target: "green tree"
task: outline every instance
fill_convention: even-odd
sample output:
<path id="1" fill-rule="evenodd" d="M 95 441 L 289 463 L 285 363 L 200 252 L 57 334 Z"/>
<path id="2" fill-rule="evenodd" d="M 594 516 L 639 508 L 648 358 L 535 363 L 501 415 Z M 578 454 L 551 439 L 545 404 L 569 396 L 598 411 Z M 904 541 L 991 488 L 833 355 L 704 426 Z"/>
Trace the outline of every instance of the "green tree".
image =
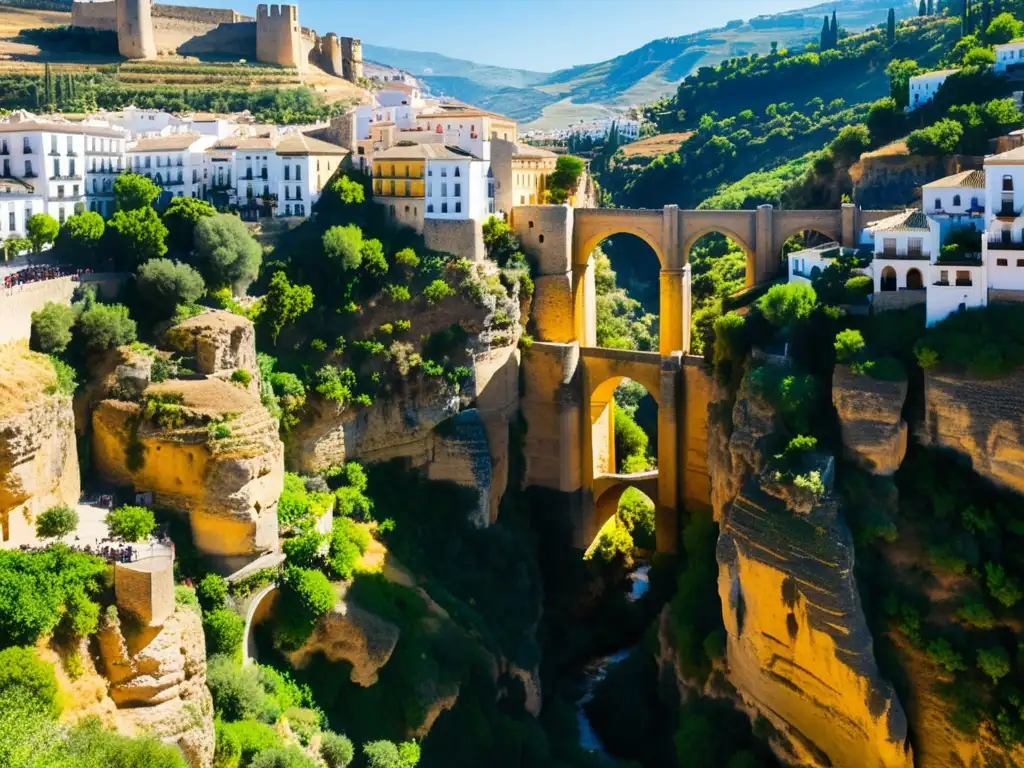
<path id="1" fill-rule="evenodd" d="M 327 256 L 339 263 L 343 270 L 350 271 L 357 270 L 362 261 L 362 247 L 363 239 L 361 230 L 355 225 L 333 226 L 325 232 L 322 239 L 323 248 Z"/>
<path id="2" fill-rule="evenodd" d="M 149 260 L 138 269 L 137 282 L 140 295 L 155 316 L 166 318 L 171 316 L 178 305 L 195 303 L 205 292 L 205 284 L 200 274 L 191 266 L 165 258 Z"/>
<path id="3" fill-rule="evenodd" d="M 397 745 L 389 741 L 374 741 L 363 744 L 363 752 L 366 759 L 367 768 L 414 768 L 419 762 L 420 754 L 418 745 L 414 742 L 407 742 Z"/>
<path id="4" fill-rule="evenodd" d="M 258 275 L 262 260 L 262 249 L 239 217 L 229 214 L 218 214 L 202 218 L 195 227 L 196 265 L 209 285 L 217 287 L 230 286 L 236 294 L 241 295 Z"/>
<path id="5" fill-rule="evenodd" d="M 285 539 L 282 544 L 282 548 L 290 565 L 302 568 L 311 568 L 315 567 L 322 547 L 324 543 L 324 536 L 314 528 L 310 528 L 297 536 Z"/>
<path id="6" fill-rule="evenodd" d="M 41 513 L 36 521 L 36 535 L 40 538 L 57 538 L 62 537 L 72 532 L 77 528 L 79 521 L 78 513 L 66 505 L 59 505 L 50 508 Z"/>
<path id="7" fill-rule="evenodd" d="M 129 212 L 148 207 L 156 200 L 161 191 L 160 187 L 147 177 L 139 174 L 129 172 L 119 175 L 116 179 L 114 185 L 114 194 L 117 211 Z"/>
<path id="8" fill-rule="evenodd" d="M 249 768 L 319 768 L 319 764 L 312 758 L 296 746 L 281 746 L 259 753 L 253 761 L 249 764 Z"/>
<path id="9" fill-rule="evenodd" d="M 235 657 L 240 655 L 245 628 L 245 623 L 242 617 L 229 608 L 219 608 L 203 613 L 203 626 L 207 652 L 211 654 L 224 654 Z"/>
<path id="10" fill-rule="evenodd" d="M 895 99 L 890 96 L 874 102 L 869 109 L 866 124 L 873 143 L 882 144 L 889 142 L 905 134 L 906 130 L 906 115 L 897 103 Z"/>
<path id="11" fill-rule="evenodd" d="M 48 302 L 43 308 L 32 313 L 31 318 L 31 335 L 30 344 L 32 349 L 46 354 L 61 353 L 65 350 L 72 339 L 72 327 L 76 320 L 76 314 L 74 309 L 68 305 Z"/>
<path id="12" fill-rule="evenodd" d="M 279 334 L 284 326 L 293 322 L 313 308 L 314 295 L 310 285 L 294 285 L 289 282 L 284 272 L 277 271 L 271 279 L 264 303 L 262 318 L 269 326 L 272 340 L 276 347 Z"/>
<path id="13" fill-rule="evenodd" d="M 425 288 L 423 294 L 429 304 L 436 304 L 454 294 L 454 290 L 442 279 L 435 279 Z"/>
<path id="14" fill-rule="evenodd" d="M 362 204 L 365 199 L 365 193 L 363 185 L 356 181 L 349 179 L 347 175 L 341 175 L 333 184 L 333 189 L 338 195 L 341 202 L 347 205 L 353 205 Z"/>
<path id="15" fill-rule="evenodd" d="M 280 646 L 285 649 L 293 649 L 299 647 L 310 635 L 317 620 L 334 606 L 338 599 L 333 586 L 324 574 L 318 571 L 304 569 L 288 566 L 285 571 L 281 588 L 280 605 L 275 637 Z"/>
<path id="16" fill-rule="evenodd" d="M 1001 645 L 996 647 L 977 649 L 977 665 L 982 672 L 991 678 L 995 685 L 1010 672 L 1010 660 L 1007 651 Z"/>
<path id="17" fill-rule="evenodd" d="M 128 344 L 136 340 L 136 322 L 130 318 L 128 308 L 118 304 L 113 305 L 94 303 L 81 312 L 74 330 L 75 336 L 81 338 L 88 350 L 100 351 Z"/>
<path id="18" fill-rule="evenodd" d="M 848 364 L 858 359 L 865 347 L 865 343 L 862 335 L 860 331 L 853 329 L 845 329 L 836 334 L 834 345 L 837 362 Z"/>
<path id="19" fill-rule="evenodd" d="M 216 610 L 225 606 L 228 595 L 228 584 L 227 580 L 216 574 L 211 573 L 204 576 L 196 588 L 196 595 L 204 611 Z"/>
<path id="20" fill-rule="evenodd" d="M 782 328 L 790 327 L 809 318 L 817 303 L 816 293 L 811 286 L 801 283 L 790 283 L 773 286 L 757 303 L 757 307 L 768 321 L 774 326 Z"/>
<path id="21" fill-rule="evenodd" d="M 1024 34 L 1024 23 L 1018 21 L 1012 13 L 1006 12 L 997 15 L 991 22 L 985 31 L 985 39 L 991 45 L 1005 44 Z"/>
<path id="22" fill-rule="evenodd" d="M 96 263 L 96 254 L 106 227 L 101 215 L 90 210 L 70 216 L 65 222 L 58 235 L 57 246 L 61 259 L 72 263 L 84 265 L 92 265 Z"/>
<path id="23" fill-rule="evenodd" d="M 1008 608 L 1012 607 L 1024 597 L 1020 583 L 1016 578 L 1007 574 L 1003 566 L 988 562 L 986 566 L 986 583 L 991 595 L 1003 605 Z"/>
<path id="24" fill-rule="evenodd" d="M 896 25 L 895 12 L 893 8 L 889 8 L 887 19 L 887 30 L 886 41 L 887 47 L 891 47 L 895 44 L 896 36 Z"/>
<path id="25" fill-rule="evenodd" d="M 193 249 L 195 241 L 195 227 L 200 220 L 216 215 L 217 211 L 212 205 L 205 201 L 189 197 L 176 197 L 171 202 L 163 215 L 163 221 L 168 231 L 167 245 L 172 252 L 187 254 Z"/>
<path id="26" fill-rule="evenodd" d="M 942 156 L 954 153 L 963 136 L 964 130 L 961 124 L 954 119 L 944 118 L 928 127 L 916 130 L 909 134 L 906 141 L 909 150 L 913 153 L 928 156 Z"/>
<path id="27" fill-rule="evenodd" d="M 820 33 L 819 48 L 822 52 L 829 50 L 831 48 L 830 37 L 830 31 L 829 18 L 825 14 L 822 28 Z"/>
<path id="28" fill-rule="evenodd" d="M 992 66 L 995 62 L 995 54 L 992 49 L 984 47 L 976 47 L 969 50 L 964 56 L 962 62 L 964 66 Z"/>
<path id="29" fill-rule="evenodd" d="M 109 528 L 111 536 L 128 542 L 138 542 L 147 538 L 152 532 L 155 527 L 155 519 L 152 511 L 144 507 L 131 505 L 124 505 L 107 513 L 105 521 Z"/>
<path id="30" fill-rule="evenodd" d="M 156 211 L 152 207 L 147 206 L 139 208 L 120 210 L 115 212 L 108 225 L 113 246 L 116 250 L 118 260 L 124 268 L 134 269 L 141 263 L 164 256 L 167 251 L 166 241 L 167 230 Z"/>
<path id="31" fill-rule="evenodd" d="M 584 170 L 583 160 L 572 155 L 561 155 L 557 158 L 555 169 L 547 178 L 547 186 L 551 202 L 555 204 L 561 204 L 566 202 L 571 194 L 575 191 L 578 181 Z"/>
<path id="32" fill-rule="evenodd" d="M 926 4 L 925 0 L 920 0 L 918 14 L 921 18 L 927 15 Z"/>
<path id="33" fill-rule="evenodd" d="M 368 274 L 379 277 L 387 274 L 389 267 L 384 254 L 383 246 L 379 239 L 373 238 L 371 239 L 364 239 L 361 245 L 360 250 L 361 261 L 362 267 Z"/>
<path id="34" fill-rule="evenodd" d="M 857 161 L 862 153 L 868 149 L 871 143 L 871 136 L 867 126 L 860 124 L 856 124 L 843 127 L 829 145 L 831 152 L 836 161 L 847 166 Z"/>
<path id="35" fill-rule="evenodd" d="M 889 79 L 890 97 L 894 99 L 898 107 L 903 108 L 907 107 L 909 103 L 909 83 L 911 77 L 920 73 L 921 69 L 916 61 L 909 59 L 893 59 L 886 67 L 885 72 Z"/>
<path id="36" fill-rule="evenodd" d="M 4 259 L 8 260 L 31 250 L 32 246 L 31 239 L 16 236 L 12 236 L 3 241 L 4 253 Z"/>
<path id="37" fill-rule="evenodd" d="M 354 748 L 350 739 L 345 736 L 328 731 L 324 731 L 321 736 L 320 749 L 320 755 L 326 764 L 328 768 L 347 768 L 351 763 L 354 757 Z"/>
<path id="38" fill-rule="evenodd" d="M 0 693 L 9 693 L 15 687 L 31 698 L 50 714 L 56 716 L 61 710 L 59 691 L 53 667 L 45 662 L 37 656 L 34 647 L 11 647 L 0 651 Z"/>
<path id="39" fill-rule="evenodd" d="M 45 213 L 36 213 L 31 216 L 26 225 L 26 232 L 35 252 L 41 251 L 44 246 L 52 244 L 58 235 L 60 227 L 56 219 Z"/>

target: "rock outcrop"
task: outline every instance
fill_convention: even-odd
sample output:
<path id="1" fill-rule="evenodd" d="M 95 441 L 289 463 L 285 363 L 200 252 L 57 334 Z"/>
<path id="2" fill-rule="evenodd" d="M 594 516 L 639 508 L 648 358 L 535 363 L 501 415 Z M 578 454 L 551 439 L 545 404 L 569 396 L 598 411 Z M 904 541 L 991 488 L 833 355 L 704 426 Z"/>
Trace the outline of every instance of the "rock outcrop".
<path id="1" fill-rule="evenodd" d="M 494 494 L 493 471 L 487 431 L 479 412 L 473 408 L 457 414 L 438 428 L 432 441 L 431 456 L 427 466 L 427 477 L 432 480 L 454 482 L 474 491 L 476 499 L 468 517 L 479 527 L 485 527 L 497 518 L 497 506 L 500 501 L 500 494 Z"/>
<path id="2" fill-rule="evenodd" d="M 277 542 L 277 500 L 283 487 L 283 449 L 274 420 L 257 400 L 235 385 L 216 379 L 166 381 L 146 389 L 144 404 L 114 400 L 101 401 L 93 413 L 93 461 L 97 473 L 106 480 L 154 493 L 158 505 L 188 513 L 195 543 L 202 552 L 220 558 L 224 568 L 240 567 L 257 553 L 274 548 Z"/>
<path id="3" fill-rule="evenodd" d="M 877 475 L 891 476 L 899 467 L 907 451 L 908 427 L 901 414 L 908 390 L 908 381 L 885 381 L 853 373 L 847 365 L 836 365 L 832 385 L 832 399 L 840 420 L 843 444 L 848 454 L 867 470 Z"/>
<path id="4" fill-rule="evenodd" d="M 253 378 L 249 386 L 252 393 L 257 395 L 259 373 L 256 354 L 255 330 L 252 322 L 244 317 L 224 310 L 207 310 L 170 328 L 165 335 L 168 346 L 182 354 L 195 358 L 197 372 L 209 376 L 228 378 L 237 369 L 247 370 Z"/>
<path id="5" fill-rule="evenodd" d="M 162 626 L 125 633 L 115 612 L 111 609 L 102 619 L 97 641 L 102 671 L 110 682 L 109 694 L 117 707 L 115 719 L 120 730 L 129 734 L 144 733 L 178 745 L 192 768 L 208 768 L 212 765 L 215 742 L 212 699 L 205 684 L 206 668 L 206 651 L 201 619 L 196 611 L 179 605 Z"/>
<path id="6" fill-rule="evenodd" d="M 925 418 L 917 437 L 922 444 L 951 449 L 970 459 L 975 471 L 995 483 L 1018 493 L 1024 493 L 1024 370 L 1002 378 L 987 380 L 974 379 L 962 374 L 940 372 L 930 369 L 925 372 Z"/>
<path id="7" fill-rule="evenodd" d="M 709 456 L 715 514 L 721 528 L 717 550 L 720 595 L 728 641 L 724 674 L 735 690 L 738 704 L 754 716 L 766 716 L 777 733 L 771 744 L 782 761 L 792 764 L 839 768 L 869 766 L 909 768 L 912 764 L 905 715 L 891 685 L 879 674 L 853 574 L 854 549 L 851 534 L 839 515 L 838 504 L 827 494 L 820 502 L 804 493 L 788 492 L 771 471 L 766 450 L 777 423 L 773 410 L 742 385 L 728 419 L 728 400 L 713 403 Z M 823 464 L 822 478 L 827 487 L 832 474 L 830 456 Z"/>
<path id="8" fill-rule="evenodd" d="M 320 618 L 312 635 L 300 649 L 287 654 L 292 667 L 299 668 L 306 666 L 315 654 L 322 653 L 329 661 L 348 661 L 352 666 L 350 681 L 364 687 L 371 686 L 377 682 L 378 670 L 388 662 L 398 642 L 400 634 L 399 628 L 390 622 L 355 605 L 350 601 L 342 599 L 326 614 Z"/>
<path id="9" fill-rule="evenodd" d="M 31 542 L 34 538 L 34 524 L 36 515 L 59 503 L 73 506 L 79 501 L 80 481 L 72 398 L 56 391 L 56 374 L 48 358 L 17 345 L 0 346 L 0 524 L 3 544 L 10 546 Z"/>
<path id="10" fill-rule="evenodd" d="M 101 400 L 109 398 L 134 400 L 139 398 L 151 382 L 154 359 L 154 353 L 123 346 L 106 351 L 90 360 L 90 379 L 77 391 L 74 399 L 76 428 L 80 435 L 87 435 L 90 427 L 90 418 L 92 411 Z"/>

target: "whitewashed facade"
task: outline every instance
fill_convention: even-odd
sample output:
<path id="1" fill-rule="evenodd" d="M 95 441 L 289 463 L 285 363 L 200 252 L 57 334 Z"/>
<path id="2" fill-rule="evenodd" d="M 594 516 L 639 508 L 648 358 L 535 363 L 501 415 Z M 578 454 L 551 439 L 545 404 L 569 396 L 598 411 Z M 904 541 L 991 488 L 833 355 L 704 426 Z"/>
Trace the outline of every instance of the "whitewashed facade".
<path id="1" fill-rule="evenodd" d="M 924 73 L 911 77 L 908 85 L 909 95 L 908 110 L 912 111 L 932 100 L 941 86 L 949 76 L 959 71 L 958 69 L 945 69 Z"/>
<path id="2" fill-rule="evenodd" d="M 1024 64 L 1024 40 L 1017 40 L 1002 44 L 994 45 L 995 61 L 992 69 L 996 72 L 1005 72 L 1011 66 L 1018 64 Z"/>

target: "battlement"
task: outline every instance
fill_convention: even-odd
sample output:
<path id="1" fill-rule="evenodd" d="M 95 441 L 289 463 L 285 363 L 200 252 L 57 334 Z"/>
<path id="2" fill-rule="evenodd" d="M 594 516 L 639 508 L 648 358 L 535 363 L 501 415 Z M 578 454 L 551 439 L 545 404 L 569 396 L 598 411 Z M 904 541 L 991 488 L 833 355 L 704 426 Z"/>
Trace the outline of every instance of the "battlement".
<path id="1" fill-rule="evenodd" d="M 257 59 L 262 62 L 301 68 L 304 63 L 302 40 L 303 31 L 298 22 L 298 6 L 294 5 L 260 4 L 257 8 L 256 31 L 257 35 Z"/>
<path id="2" fill-rule="evenodd" d="M 297 23 L 298 19 L 298 6 L 287 4 L 278 5 L 278 4 L 269 5 L 265 4 L 261 4 L 257 6 L 257 22 L 269 19 L 281 19 L 286 20 L 290 23 Z"/>

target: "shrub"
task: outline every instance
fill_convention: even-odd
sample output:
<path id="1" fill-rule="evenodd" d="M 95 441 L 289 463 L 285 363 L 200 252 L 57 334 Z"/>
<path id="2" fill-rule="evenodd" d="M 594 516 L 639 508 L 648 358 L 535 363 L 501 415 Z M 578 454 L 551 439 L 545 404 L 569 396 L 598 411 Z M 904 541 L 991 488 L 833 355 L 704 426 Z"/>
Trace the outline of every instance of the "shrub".
<path id="1" fill-rule="evenodd" d="M 195 257 L 197 266 L 209 285 L 216 287 L 230 286 L 240 295 L 257 276 L 262 262 L 262 248 L 249 232 L 245 224 L 236 216 L 229 214 L 219 214 L 202 218 L 195 226 Z"/>
<path id="2" fill-rule="evenodd" d="M 53 667 L 39 658 L 32 647 L 11 647 L 0 651 L 0 694 L 5 694 L 15 688 L 20 689 L 34 701 L 40 708 L 54 716 L 58 715 L 61 710 L 58 687 Z"/>
<path id="3" fill-rule="evenodd" d="M 356 375 L 351 369 L 332 366 L 323 366 L 317 372 L 315 378 L 316 384 L 315 389 L 324 399 L 335 402 L 342 407 L 348 406 L 353 397 L 353 392 L 356 386 Z"/>
<path id="4" fill-rule="evenodd" d="M 211 654 L 223 654 L 231 656 L 240 655 L 245 626 L 244 620 L 229 608 L 218 608 L 205 613 L 203 619 L 203 625 L 207 648 L 207 652 Z"/>
<path id="5" fill-rule="evenodd" d="M 246 388 L 252 380 L 252 376 L 250 372 L 242 368 L 238 368 L 233 371 L 231 375 L 231 381 L 239 384 Z"/>
<path id="6" fill-rule="evenodd" d="M 48 302 L 43 308 L 31 314 L 31 348 L 35 350 L 46 354 L 63 352 L 72 340 L 72 328 L 76 319 L 75 311 L 69 306 L 52 302 Z"/>
<path id="7" fill-rule="evenodd" d="M 362 184 L 349 178 L 344 174 L 336 180 L 332 186 L 333 190 L 337 193 L 341 202 L 347 205 L 355 205 L 362 204 L 365 199 L 365 191 Z"/>
<path id="8" fill-rule="evenodd" d="M 285 325 L 292 323 L 312 309 L 314 301 L 314 293 L 309 285 L 291 285 L 284 272 L 274 272 L 264 302 L 263 319 L 270 327 L 272 341 L 276 345 L 279 334 Z"/>
<path id="9" fill-rule="evenodd" d="M 780 328 L 790 327 L 809 318 L 817 303 L 817 297 L 813 287 L 803 283 L 788 283 L 781 285 L 776 285 L 769 289 L 765 295 L 758 300 L 757 306 L 768 321 L 773 325 Z"/>
<path id="10" fill-rule="evenodd" d="M 212 768 L 238 768 L 242 755 L 241 743 L 235 733 L 221 721 L 217 720 L 215 724 L 215 735 L 216 745 L 213 759 Z"/>
<path id="11" fill-rule="evenodd" d="M 348 768 L 354 757 L 354 748 L 352 742 L 346 736 L 334 733 L 330 731 L 326 731 L 322 734 L 320 746 L 320 755 L 326 764 L 328 768 Z"/>
<path id="12" fill-rule="evenodd" d="M 860 331 L 853 329 L 847 329 L 838 332 L 835 338 L 834 346 L 836 351 L 836 358 L 839 363 L 849 364 L 857 360 L 864 350 L 865 344 L 863 337 Z"/>
<path id="13" fill-rule="evenodd" d="M 178 305 L 190 305 L 202 297 L 206 289 L 205 283 L 199 272 L 189 265 L 163 258 L 146 261 L 138 270 L 137 281 L 140 296 L 153 311 L 156 316 L 163 318 L 170 317 Z"/>
<path id="14" fill-rule="evenodd" d="M 370 536 L 366 529 L 347 517 L 338 517 L 334 519 L 328 555 L 328 562 L 333 573 L 339 578 L 347 580 L 353 576 L 355 567 L 359 559 L 367 550 L 370 540 Z"/>
<path id="15" fill-rule="evenodd" d="M 383 247 L 379 239 L 374 238 L 362 241 L 360 250 L 362 267 L 368 274 L 376 276 L 382 276 L 388 272 L 389 266 L 385 257 Z"/>
<path id="16" fill-rule="evenodd" d="M 977 650 L 977 660 L 978 668 L 985 674 L 991 678 L 994 684 L 998 683 L 1000 679 L 1006 676 L 1010 671 L 1010 661 L 1007 651 L 1001 645 L 986 649 L 982 648 Z"/>
<path id="17" fill-rule="evenodd" d="M 615 453 L 621 469 L 628 458 L 635 457 L 641 460 L 646 466 L 649 437 L 630 415 L 623 409 L 617 407 L 614 411 L 614 431 Z"/>
<path id="18" fill-rule="evenodd" d="M 944 117 L 930 126 L 913 131 L 907 136 L 906 143 L 909 150 L 915 154 L 940 157 L 951 154 L 955 151 L 963 135 L 963 127 L 958 121 Z"/>
<path id="19" fill-rule="evenodd" d="M 53 538 L 62 537 L 72 532 L 77 528 L 79 521 L 78 512 L 65 505 L 59 505 L 50 508 L 41 513 L 36 522 L 36 535 L 41 538 Z"/>
<path id="20" fill-rule="evenodd" d="M 289 728 L 298 738 L 301 745 L 305 747 L 309 745 L 316 734 L 320 732 L 321 713 L 315 710 L 297 707 L 290 707 L 285 710 L 283 714 L 288 721 Z"/>
<path id="21" fill-rule="evenodd" d="M 411 294 L 409 288 L 402 285 L 390 284 L 384 287 L 383 292 L 392 300 L 396 302 L 403 302 L 411 300 Z"/>
<path id="22" fill-rule="evenodd" d="M 715 319 L 714 324 L 714 335 L 713 364 L 718 365 L 726 361 L 739 362 L 745 353 L 745 334 L 746 322 L 744 317 L 734 312 L 730 312 Z"/>
<path id="23" fill-rule="evenodd" d="M 566 202 L 571 194 L 575 191 L 578 181 L 584 170 L 584 163 L 580 158 L 570 155 L 560 155 L 557 160 L 555 170 L 547 178 L 547 188 L 550 193 L 550 199 L 553 204 L 562 204 Z"/>
<path id="24" fill-rule="evenodd" d="M 109 528 L 111 536 L 130 542 L 138 542 L 148 537 L 155 527 L 155 519 L 152 510 L 139 506 L 125 505 L 108 512 L 105 521 Z"/>
<path id="25" fill-rule="evenodd" d="M 226 721 L 254 719 L 261 714 L 265 706 L 265 693 L 259 682 L 257 669 L 254 665 L 240 666 L 236 659 L 226 655 L 210 656 L 207 667 L 207 685 L 212 695 L 215 711 Z"/>
<path id="26" fill-rule="evenodd" d="M 343 270 L 350 271 L 358 269 L 362 260 L 362 233 L 358 226 L 352 225 L 332 227 L 325 232 L 322 239 L 322 245 L 327 256 L 339 263 Z"/>
<path id="27" fill-rule="evenodd" d="M 60 394 L 65 396 L 69 396 L 73 395 L 77 387 L 76 372 L 71 366 L 55 356 L 51 355 L 49 359 L 55 375 L 55 379 L 53 383 L 47 386 L 45 390 L 46 394 Z"/>
<path id="28" fill-rule="evenodd" d="M 128 308 L 122 305 L 93 303 L 80 313 L 75 329 L 76 335 L 80 335 L 89 350 L 100 351 L 132 343 L 136 340 L 136 322 L 130 318 Z"/>
<path id="29" fill-rule="evenodd" d="M 403 248 L 394 255 L 394 260 L 395 264 L 403 267 L 411 271 L 416 269 L 420 263 L 420 259 L 412 248 Z"/>
<path id="30" fill-rule="evenodd" d="M 967 602 L 957 610 L 956 615 L 960 620 L 971 626 L 981 629 L 989 629 L 994 627 L 996 623 L 995 618 L 990 609 L 983 603 L 979 600 L 975 599 Z"/>
<path id="31" fill-rule="evenodd" d="M 302 568 L 310 568 L 315 567 L 324 538 L 316 529 L 310 528 L 294 538 L 285 539 L 281 545 L 287 558 L 288 564 Z"/>
<path id="32" fill-rule="evenodd" d="M 285 571 L 279 602 L 280 607 L 276 632 L 276 640 L 286 650 L 297 648 L 309 637 L 317 620 L 337 603 L 337 596 L 332 585 L 325 575 L 317 571 L 288 566 Z"/>
<path id="33" fill-rule="evenodd" d="M 654 549 L 655 543 L 655 508 L 653 502 L 641 492 L 633 488 L 627 488 L 620 498 L 617 512 L 633 539 L 636 546 L 646 549 Z"/>
<path id="34" fill-rule="evenodd" d="M 259 753 L 281 746 L 281 739 L 277 732 L 270 725 L 250 719 L 241 721 L 224 723 L 222 727 L 228 736 L 237 742 L 240 748 L 241 756 L 241 765 L 248 766 Z"/>
<path id="35" fill-rule="evenodd" d="M 389 741 L 375 741 L 363 744 L 363 752 L 366 759 L 367 768 L 415 768 L 420 758 L 419 746 L 414 742 L 405 742 L 397 746 Z"/>
<path id="36" fill-rule="evenodd" d="M 930 659 L 948 672 L 953 673 L 960 671 L 966 671 L 967 667 L 961 654 L 954 650 L 948 641 L 944 638 L 939 638 L 934 640 L 927 646 L 926 653 Z"/>
<path id="37" fill-rule="evenodd" d="M 194 590 L 185 585 L 175 585 L 175 604 L 187 607 L 198 613 L 202 612 L 201 606 Z"/>
<path id="38" fill-rule="evenodd" d="M 1003 566 L 988 562 L 986 566 L 986 581 L 990 594 L 1003 605 L 1008 608 L 1012 607 L 1024 596 L 1019 581 L 1014 577 L 1007 575 Z"/>
<path id="39" fill-rule="evenodd" d="M 319 768 L 319 764 L 303 751 L 293 746 L 278 747 L 259 753 L 250 764 L 250 768 Z"/>
<path id="40" fill-rule="evenodd" d="M 454 294 L 454 290 L 443 280 L 439 279 L 435 279 L 425 288 L 423 294 L 429 304 L 436 304 Z"/>

